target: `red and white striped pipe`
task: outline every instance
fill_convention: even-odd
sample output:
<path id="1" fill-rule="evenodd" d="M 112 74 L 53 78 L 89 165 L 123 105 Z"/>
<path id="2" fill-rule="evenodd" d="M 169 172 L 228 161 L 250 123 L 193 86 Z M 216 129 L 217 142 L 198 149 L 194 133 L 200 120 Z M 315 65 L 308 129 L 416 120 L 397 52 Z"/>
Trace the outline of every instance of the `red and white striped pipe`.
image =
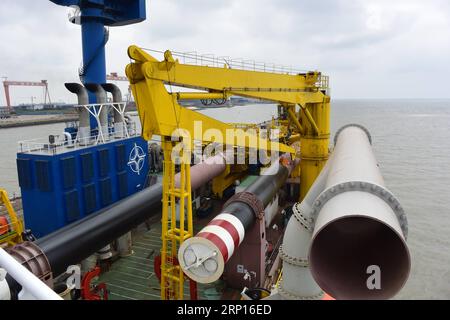
<path id="1" fill-rule="evenodd" d="M 229 213 L 221 213 L 216 217 L 194 237 L 191 238 L 182 244 L 179 251 L 179 257 L 180 265 L 184 272 L 192 279 L 200 283 L 210 283 L 219 279 L 223 272 L 225 264 L 231 257 L 245 238 L 245 229 L 243 223 L 235 216 Z"/>
<path id="2" fill-rule="evenodd" d="M 211 241 L 219 250 L 222 255 L 225 264 L 233 254 L 235 250 L 242 242 L 245 236 L 245 230 L 241 221 L 236 217 L 228 213 L 222 213 L 215 218 L 204 228 L 197 234 L 197 236 Z"/>

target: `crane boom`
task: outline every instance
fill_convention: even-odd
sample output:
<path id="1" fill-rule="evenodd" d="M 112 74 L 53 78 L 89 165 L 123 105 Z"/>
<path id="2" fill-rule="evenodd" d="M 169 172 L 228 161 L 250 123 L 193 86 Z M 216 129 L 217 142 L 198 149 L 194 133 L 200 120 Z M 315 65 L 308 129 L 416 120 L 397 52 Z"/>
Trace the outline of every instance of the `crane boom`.
<path id="1" fill-rule="evenodd" d="M 202 80 L 195 79 L 195 75 L 202 74 L 206 70 L 186 70 L 187 65 L 182 65 L 174 61 L 169 52 L 166 54 L 167 58 L 163 61 L 159 61 L 138 47 L 132 46 L 128 51 L 130 57 L 135 61 L 128 65 L 126 71 L 127 76 L 130 81 L 133 93 L 142 123 L 143 137 L 148 140 L 155 134 L 166 136 L 171 136 L 175 130 L 181 128 L 192 134 L 195 134 L 195 125 L 201 122 L 202 130 L 206 131 L 211 129 L 220 131 L 224 138 L 227 134 L 227 130 L 234 130 L 233 126 L 180 106 L 177 101 L 180 95 L 173 95 L 166 91 L 164 83 L 212 91 L 212 96 L 216 97 L 218 91 L 224 96 L 230 95 L 224 90 L 216 90 L 219 84 L 207 78 Z M 275 149 L 281 152 L 295 153 L 294 149 L 286 145 L 274 142 L 270 143 L 264 139 L 257 139 L 257 149 L 270 150 Z M 234 145 L 242 147 L 249 147 L 247 140 L 243 141 L 236 140 Z M 202 137 L 203 142 L 216 142 L 218 141 Z M 205 92 L 204 98 L 209 98 L 210 94 Z M 220 71 L 230 71 L 228 68 Z M 202 94 L 196 94 L 199 99 Z"/>
<path id="2" fill-rule="evenodd" d="M 215 129 L 223 132 L 234 127 L 191 110 L 181 107 L 177 101 L 190 95 L 198 98 L 215 99 L 219 96 L 228 97 L 235 95 L 260 99 L 277 103 L 284 109 L 287 120 L 287 127 L 292 137 L 297 137 L 301 145 L 301 198 L 305 195 L 327 161 L 330 131 L 329 121 L 330 99 L 328 93 L 328 79 L 318 71 L 294 74 L 267 72 L 232 69 L 224 64 L 223 68 L 183 64 L 174 59 L 170 51 L 164 52 L 164 60 L 160 61 L 138 46 L 129 46 L 128 55 L 134 61 L 126 67 L 126 74 L 130 82 L 141 120 L 143 137 L 148 140 L 154 134 L 169 136 L 178 128 L 182 128 L 194 134 L 194 122 L 201 121 L 204 130 Z M 202 93 L 192 93 L 170 94 L 166 89 L 165 84 L 205 91 Z M 282 152 L 294 153 L 294 147 L 279 143 L 271 146 Z M 262 142 L 256 148 L 270 150 Z M 234 145 L 248 147 L 241 142 L 237 141 Z M 214 142 L 207 139 L 203 139 L 204 142 Z"/>

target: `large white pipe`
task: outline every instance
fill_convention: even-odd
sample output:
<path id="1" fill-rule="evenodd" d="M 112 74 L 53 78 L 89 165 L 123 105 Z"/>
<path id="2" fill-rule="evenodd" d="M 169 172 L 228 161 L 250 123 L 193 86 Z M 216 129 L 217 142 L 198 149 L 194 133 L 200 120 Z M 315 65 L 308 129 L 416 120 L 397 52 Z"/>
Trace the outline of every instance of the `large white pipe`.
<path id="1" fill-rule="evenodd" d="M 371 137 L 366 129 L 357 125 L 348 125 L 338 131 L 335 140 L 335 148 L 330 159 L 303 202 L 294 206 L 294 215 L 291 219 L 285 233 L 282 250 L 283 266 L 283 280 L 280 287 L 280 292 L 284 298 L 312 298 L 317 292 L 311 282 L 312 277 L 325 292 L 338 299 L 384 299 L 393 297 L 404 285 L 408 277 L 410 269 L 410 255 L 406 245 L 407 227 L 406 216 L 400 204 L 393 194 L 386 188 L 371 147 Z M 307 237 L 308 232 L 312 238 Z"/>
<path id="2" fill-rule="evenodd" d="M 333 159 L 327 179 L 326 188 L 316 200 L 312 212 L 315 224 L 309 256 L 312 274 L 319 286 L 333 297 L 343 299 L 385 299 L 393 297 L 406 283 L 410 270 L 410 256 L 406 241 L 408 229 L 406 216 L 399 201 L 384 185 L 384 181 L 371 147 L 371 137 L 365 128 L 355 125 L 350 125 L 341 129 L 336 135 Z"/>
<path id="3" fill-rule="evenodd" d="M 34 298 L 40 300 L 62 300 L 62 298 L 52 290 L 49 287 L 26 268 L 6 252 L 4 249 L 0 248 L 0 266 L 6 270 L 10 276 L 16 280 L 21 285 L 24 290 L 19 295 L 19 298 L 25 299 Z M 24 291 L 32 296 L 22 294 Z"/>

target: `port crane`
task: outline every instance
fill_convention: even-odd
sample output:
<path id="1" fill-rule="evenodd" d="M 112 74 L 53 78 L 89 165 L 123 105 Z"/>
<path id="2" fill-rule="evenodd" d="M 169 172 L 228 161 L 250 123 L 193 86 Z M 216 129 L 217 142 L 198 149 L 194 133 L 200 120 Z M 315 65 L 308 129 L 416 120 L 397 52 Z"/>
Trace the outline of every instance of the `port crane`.
<path id="1" fill-rule="evenodd" d="M 119 81 L 128 82 L 128 78 L 125 76 L 119 76 L 118 73 L 114 72 L 112 72 L 106 76 L 106 80 L 111 81 Z M 131 89 L 129 85 L 128 87 L 127 101 L 128 103 L 131 99 Z"/>
<path id="2" fill-rule="evenodd" d="M 195 136 L 195 122 L 201 122 L 203 130 L 213 129 L 225 135 L 227 130 L 238 131 L 242 124 L 227 124 L 183 107 L 178 102 L 182 100 L 194 100 L 225 99 L 232 96 L 239 96 L 260 99 L 279 104 L 284 118 L 278 123 L 286 134 L 283 138 L 284 143 L 267 144 L 262 138 L 258 140 L 257 149 L 276 150 L 298 156 L 298 151 L 290 145 L 299 141 L 301 145 L 300 164 L 296 172 L 301 186 L 300 197 L 304 197 L 328 159 L 330 98 L 328 94 L 328 78 L 319 72 L 294 73 L 271 70 L 247 70 L 232 67 L 226 63 L 221 67 L 215 67 L 182 63 L 169 51 L 164 51 L 164 60 L 159 61 L 145 50 L 136 46 L 130 46 L 127 53 L 132 61 L 127 67 L 126 71 L 137 106 L 142 127 L 142 137 L 148 141 L 154 135 L 160 135 L 164 154 L 161 271 L 161 299 L 183 299 L 184 274 L 176 260 L 177 250 L 184 242 L 193 235 L 190 175 L 190 161 L 180 164 L 181 183 L 175 184 L 175 164 L 171 158 L 174 148 L 173 133 L 181 129 L 191 136 Z M 218 177 L 214 183 L 225 189 L 235 181 L 235 172 L 230 164 L 224 174 Z M 201 92 L 169 92 L 165 85 L 183 87 L 203 91 Z M 249 148 L 250 146 L 246 139 L 234 139 L 231 143 L 234 147 Z M 214 137 L 193 137 L 203 143 L 215 143 Z M 175 202 L 179 202 L 179 223 L 176 218 Z M 187 210 L 187 229 L 185 225 L 185 206 Z"/>
<path id="3" fill-rule="evenodd" d="M 5 77 L 3 83 L 4 89 L 6 102 L 7 106 L 7 109 L 10 113 L 12 108 L 11 103 L 9 88 L 12 86 L 18 86 L 39 87 L 43 87 L 44 89 L 44 102 L 46 105 L 47 101 L 51 103 L 50 93 L 49 93 L 47 80 L 41 80 L 40 82 L 26 81 L 9 81 Z"/>
<path id="4" fill-rule="evenodd" d="M 106 76 L 106 79 L 109 81 L 128 81 L 128 78 L 124 76 L 119 76 L 118 73 L 114 72 L 112 72 Z"/>

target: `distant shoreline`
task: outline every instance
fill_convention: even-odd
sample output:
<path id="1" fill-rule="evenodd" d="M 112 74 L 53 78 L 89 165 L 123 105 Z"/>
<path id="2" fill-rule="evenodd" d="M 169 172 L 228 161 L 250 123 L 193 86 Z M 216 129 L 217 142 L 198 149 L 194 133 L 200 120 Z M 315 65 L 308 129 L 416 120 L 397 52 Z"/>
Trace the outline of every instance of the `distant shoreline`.
<path id="1" fill-rule="evenodd" d="M 29 119 L 25 119 L 22 117 L 12 118 L 8 119 L 0 120 L 0 129 L 12 128 L 30 126 L 42 125 L 49 124 L 65 122 L 74 121 L 78 119 L 78 115 L 51 115 L 47 116 L 30 117 Z"/>

